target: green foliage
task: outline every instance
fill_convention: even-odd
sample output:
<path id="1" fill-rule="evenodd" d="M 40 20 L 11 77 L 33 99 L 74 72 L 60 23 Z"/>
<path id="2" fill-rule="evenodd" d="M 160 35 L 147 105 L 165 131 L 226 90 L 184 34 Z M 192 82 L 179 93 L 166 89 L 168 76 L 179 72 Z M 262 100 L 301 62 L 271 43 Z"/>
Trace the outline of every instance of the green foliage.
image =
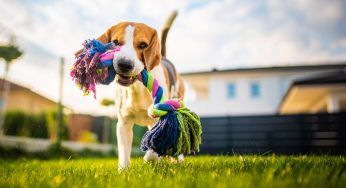
<path id="1" fill-rule="evenodd" d="M 4 45 L 0 45 L 0 58 L 2 58 L 7 62 L 5 63 L 9 63 L 15 59 L 19 58 L 23 53 L 16 45 L 9 43 L 11 44 Z"/>
<path id="2" fill-rule="evenodd" d="M 56 126 L 56 112 L 47 112 L 36 115 L 34 114 L 29 114 L 19 111 L 9 111 L 6 115 L 6 119 L 4 127 L 4 131 L 5 135 L 17 136 L 21 136 L 37 138 L 48 138 L 51 134 L 55 134 L 54 130 Z M 68 135 L 67 132 L 67 121 L 65 116 L 64 121 L 64 138 L 66 139 Z"/>
<path id="3" fill-rule="evenodd" d="M 6 119 L 5 123 L 4 130 L 5 135 L 20 136 L 32 137 L 37 138 L 48 138 L 47 122 L 44 114 L 36 115 L 30 115 L 23 112 L 15 111 L 11 112 L 6 113 Z"/>
<path id="4" fill-rule="evenodd" d="M 115 104 L 114 100 L 109 99 L 107 98 L 103 98 L 100 103 L 102 106 L 113 106 Z"/>
<path id="5" fill-rule="evenodd" d="M 131 167 L 119 174 L 117 167 L 117 159 L 52 160 L 50 161 L 32 160 L 0 160 L 0 187 L 317 187 L 344 187 L 346 183 L 346 164 L 344 156 L 234 156 L 230 157 L 224 156 L 200 156 L 198 157 L 187 157 L 184 163 L 180 164 L 172 163 L 165 157 L 160 163 L 143 163 L 143 158 L 136 158 L 132 160 Z"/>
<path id="6" fill-rule="evenodd" d="M 10 160 L 17 159 L 21 160 L 26 159 L 41 159 L 45 160 L 52 159 L 74 159 L 81 158 L 102 157 L 114 157 L 115 153 L 114 152 L 104 153 L 87 149 L 77 152 L 71 150 L 55 143 L 51 145 L 47 151 L 35 152 L 27 152 L 20 148 L 21 147 L 14 148 L 0 147 L 0 159 L 8 159 Z"/>
<path id="7" fill-rule="evenodd" d="M 36 115 L 31 118 L 31 120 L 28 126 L 29 126 L 30 133 L 30 137 L 37 138 L 45 138 L 49 137 L 49 134 L 47 126 L 47 121 L 46 114 L 42 113 L 43 114 Z"/>
<path id="8" fill-rule="evenodd" d="M 74 154 L 75 153 L 71 150 L 63 147 L 59 144 L 55 143 L 56 144 L 52 144 L 49 148 L 48 151 L 44 152 L 34 153 L 30 153 L 32 154 L 36 157 L 46 159 L 63 158 L 69 158 L 73 156 Z"/>
<path id="9" fill-rule="evenodd" d="M 142 126 L 134 125 L 133 130 L 133 144 L 131 145 L 135 146 L 139 146 L 141 145 L 141 141 L 144 134 L 148 129 L 147 127 Z"/>
<path id="10" fill-rule="evenodd" d="M 22 112 L 8 112 L 6 115 L 6 121 L 4 127 L 4 131 L 5 135 L 15 135 L 22 136 L 23 132 L 22 129 L 24 129 L 26 120 L 25 116 L 27 116 Z"/>
<path id="11" fill-rule="evenodd" d="M 44 112 L 46 118 L 48 130 L 50 135 L 57 135 L 57 112 L 55 111 Z M 68 116 L 64 115 L 62 125 L 63 123 L 62 138 L 63 140 L 67 140 L 68 138 Z"/>
<path id="12" fill-rule="evenodd" d="M 0 159 L 15 159 L 21 157 L 27 156 L 27 153 L 21 149 L 17 147 L 15 148 L 7 148 L 0 146 Z"/>

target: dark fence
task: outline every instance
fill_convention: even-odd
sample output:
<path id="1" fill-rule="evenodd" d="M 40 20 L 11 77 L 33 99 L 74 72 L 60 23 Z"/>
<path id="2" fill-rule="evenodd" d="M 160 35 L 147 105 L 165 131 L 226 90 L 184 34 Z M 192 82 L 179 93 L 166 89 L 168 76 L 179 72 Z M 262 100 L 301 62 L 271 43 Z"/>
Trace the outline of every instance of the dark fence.
<path id="1" fill-rule="evenodd" d="M 201 151 L 202 154 L 243 154 L 247 153 L 256 154 L 276 153 L 281 154 L 297 154 L 316 153 L 339 154 L 346 154 L 346 113 L 338 113 L 336 114 L 317 114 L 295 115 L 275 115 L 253 116 L 221 117 L 215 117 L 201 118 L 203 129 Z"/>

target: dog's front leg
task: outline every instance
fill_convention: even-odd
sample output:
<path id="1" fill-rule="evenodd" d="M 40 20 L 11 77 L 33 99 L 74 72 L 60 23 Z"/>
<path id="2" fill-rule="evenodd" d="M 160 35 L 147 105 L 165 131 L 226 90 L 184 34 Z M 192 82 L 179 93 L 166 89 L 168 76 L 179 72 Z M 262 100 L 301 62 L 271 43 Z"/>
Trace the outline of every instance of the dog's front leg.
<path id="1" fill-rule="evenodd" d="M 133 122 L 126 120 L 122 120 L 120 118 L 117 124 L 117 138 L 118 150 L 119 170 L 121 170 L 127 167 L 130 163 L 130 158 L 132 145 L 133 133 Z"/>

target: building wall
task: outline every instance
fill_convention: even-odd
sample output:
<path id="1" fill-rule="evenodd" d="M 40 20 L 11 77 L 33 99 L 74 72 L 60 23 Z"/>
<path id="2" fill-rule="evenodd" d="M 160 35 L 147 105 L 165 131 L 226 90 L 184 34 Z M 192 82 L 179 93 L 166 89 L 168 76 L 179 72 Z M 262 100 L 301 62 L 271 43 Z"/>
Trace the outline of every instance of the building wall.
<path id="1" fill-rule="evenodd" d="M 103 116 L 93 116 L 85 114 L 71 114 L 69 117 L 69 140 L 74 141 L 81 141 L 80 138 L 84 131 L 85 132 L 89 132 L 93 134 L 97 140 L 95 140 L 99 143 L 115 143 L 115 133 L 116 135 L 115 129 L 115 125 L 109 117 Z M 84 141 L 81 142 L 85 142 L 85 139 Z"/>
<path id="2" fill-rule="evenodd" d="M 73 141 L 77 141 L 80 135 L 83 131 L 91 131 L 93 119 L 93 117 L 89 115 L 81 114 L 74 114 L 70 116 L 68 126 L 69 124 L 69 140 Z"/>
<path id="3" fill-rule="evenodd" d="M 323 72 L 323 70 L 317 71 L 300 71 L 278 72 L 263 72 L 241 73 L 219 73 L 204 75 L 183 76 L 185 79 L 196 94 L 196 98 L 186 102 L 189 108 L 202 116 L 214 116 L 235 115 L 268 114 L 276 114 L 280 103 L 291 83 L 298 78 L 303 78 L 312 76 Z M 250 94 L 250 84 L 253 82 L 259 83 L 260 87 L 260 94 L 259 98 L 252 98 Z M 227 96 L 227 87 L 228 83 L 234 83 L 235 87 L 235 97 L 231 99 Z M 199 88 L 205 88 L 200 84 L 205 82 L 207 89 L 199 90 Z M 194 88 L 194 83 L 198 83 L 198 87 Z M 203 82 L 199 81 L 197 80 L 203 80 Z"/>
<path id="4" fill-rule="evenodd" d="M 50 111 L 56 109 L 57 105 L 56 103 L 45 98 L 28 90 L 13 90 L 9 93 L 7 105 L 7 110 L 17 110 L 22 111 L 28 113 L 33 113 L 35 114 L 40 113 L 46 111 Z"/>

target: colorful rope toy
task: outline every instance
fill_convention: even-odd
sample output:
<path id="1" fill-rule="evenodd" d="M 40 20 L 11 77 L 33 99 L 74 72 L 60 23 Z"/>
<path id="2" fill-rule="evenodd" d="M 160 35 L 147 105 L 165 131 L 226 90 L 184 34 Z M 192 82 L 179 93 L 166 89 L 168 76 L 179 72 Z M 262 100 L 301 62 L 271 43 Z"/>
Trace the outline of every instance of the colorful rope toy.
<path id="1" fill-rule="evenodd" d="M 84 95 L 88 95 L 92 91 L 94 95 L 94 98 L 96 98 L 96 84 L 104 84 L 108 85 L 114 80 L 115 76 L 115 70 L 113 67 L 113 61 L 114 53 L 120 50 L 120 46 L 115 46 L 112 42 L 105 45 L 98 40 L 92 39 L 94 40 L 86 40 L 83 44 L 84 47 L 82 53 L 79 54 L 76 60 L 70 73 L 70 75 L 77 85 L 84 93 Z"/>
<path id="2" fill-rule="evenodd" d="M 143 151 L 152 150 L 156 152 L 159 156 L 166 155 L 177 156 L 180 154 L 189 154 L 192 152 L 198 152 L 201 141 L 201 136 L 202 130 L 200 120 L 198 115 L 186 108 L 182 100 L 178 99 L 174 99 L 166 100 L 163 94 L 163 89 L 148 71 L 143 70 L 138 78 L 152 95 L 154 102 L 148 109 L 148 114 L 153 117 L 161 117 L 153 128 L 144 134 L 141 144 L 141 148 Z"/>
<path id="3" fill-rule="evenodd" d="M 159 120 L 153 128 L 144 134 L 141 144 L 141 148 L 143 151 L 152 150 L 160 156 L 166 155 L 177 156 L 181 154 L 188 154 L 198 152 L 201 141 L 201 137 L 202 129 L 199 117 L 198 115 L 186 108 L 182 100 L 178 99 L 173 99 L 167 100 L 163 94 L 163 90 L 151 73 L 144 69 L 138 76 L 138 78 L 152 95 L 154 102 L 148 109 L 148 114 L 154 118 L 159 117 Z M 108 84 L 114 80 L 115 75 L 115 71 L 113 67 L 113 60 L 114 54 L 121 48 L 118 46 L 114 46 L 113 43 L 104 44 L 94 39 L 92 40 L 87 40 L 84 44 L 84 50 L 78 57 L 71 72 L 71 76 L 86 95 L 91 91 L 96 94 L 95 84 Z"/>

